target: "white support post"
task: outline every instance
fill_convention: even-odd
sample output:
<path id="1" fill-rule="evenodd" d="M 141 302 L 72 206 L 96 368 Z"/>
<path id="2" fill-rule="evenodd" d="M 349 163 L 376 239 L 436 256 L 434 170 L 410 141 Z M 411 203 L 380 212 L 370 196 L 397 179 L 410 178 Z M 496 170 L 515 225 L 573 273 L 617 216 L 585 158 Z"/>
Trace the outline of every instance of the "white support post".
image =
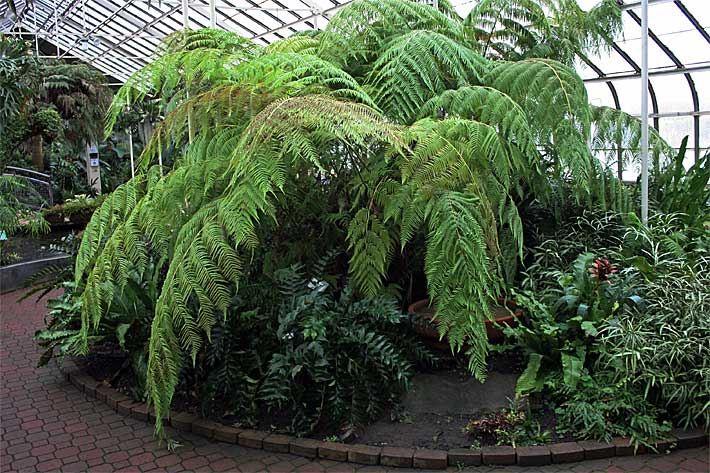
<path id="1" fill-rule="evenodd" d="M 37 25 L 37 7 L 33 5 L 32 10 L 33 8 L 33 16 L 34 30 L 35 36 L 34 34 L 35 42 L 35 57 L 38 58 L 40 54 L 39 47 L 39 36 L 40 35 L 36 34 L 38 30 Z"/>
<path id="2" fill-rule="evenodd" d="M 189 7 L 188 0 L 182 0 L 183 18 L 183 26 L 186 31 L 189 25 Z M 188 134 L 190 143 L 192 139 L 192 114 L 188 109 Z M 186 97 L 189 101 L 189 89 L 186 92 Z M 162 169 L 162 163 L 161 165 L 161 171 Z"/>
<path id="3" fill-rule="evenodd" d="M 135 178 L 134 152 L 133 149 L 133 139 L 132 130 L 129 126 L 127 129 L 128 134 L 129 146 L 129 151 L 131 170 L 131 178 Z M 127 110 L 129 113 L 131 109 L 130 104 L 130 98 L 127 104 Z"/>
<path id="4" fill-rule="evenodd" d="M 216 6 L 215 4 L 216 0 L 209 0 L 209 8 L 210 26 L 211 28 L 215 28 L 217 27 L 216 14 Z"/>
<path id="5" fill-rule="evenodd" d="M 183 22 L 183 26 L 186 30 L 189 26 L 189 5 L 188 0 L 182 0 Z"/>
<path id="6" fill-rule="evenodd" d="M 54 0 L 53 5 L 54 9 L 55 37 L 56 44 L 55 42 L 56 48 L 56 57 L 59 58 L 60 56 L 59 38 L 58 21 L 58 13 L 57 4 L 56 0 Z"/>
<path id="7" fill-rule="evenodd" d="M 641 73 L 641 91 L 642 95 L 641 106 L 641 119 L 642 123 L 641 146 L 641 215 L 643 224 L 648 222 L 649 200 L 648 163 L 649 159 L 648 119 L 648 91 L 649 87 L 648 70 L 648 0 L 643 0 L 641 13 L 642 25 L 641 40 L 642 50 Z"/>
<path id="8" fill-rule="evenodd" d="M 131 178 L 135 178 L 134 152 L 133 149 L 133 138 L 132 131 L 129 127 L 128 131 L 129 147 L 130 162 L 131 168 Z"/>

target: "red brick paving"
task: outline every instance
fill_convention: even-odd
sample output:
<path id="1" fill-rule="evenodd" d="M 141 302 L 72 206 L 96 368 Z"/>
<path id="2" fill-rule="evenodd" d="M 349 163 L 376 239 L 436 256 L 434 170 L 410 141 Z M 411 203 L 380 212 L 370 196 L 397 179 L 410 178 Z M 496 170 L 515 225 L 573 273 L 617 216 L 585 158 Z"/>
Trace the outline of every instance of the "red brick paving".
<path id="1" fill-rule="evenodd" d="M 313 461 L 287 454 L 279 454 L 222 443 L 214 443 L 193 435 L 170 430 L 170 435 L 183 445 L 174 452 L 168 452 L 154 440 L 152 425 L 119 415 L 100 401 L 86 397 L 60 375 L 56 366 L 35 368 L 38 350 L 32 339 L 34 331 L 43 326 L 44 302 L 36 303 L 31 299 L 16 304 L 19 292 L 0 295 L 0 472 L 114 472 L 118 471 L 135 472 L 158 471 L 162 472 L 203 471 L 253 472 L 260 471 L 283 472 L 382 472 L 383 466 L 361 466 L 330 461 Z M 708 447 L 678 451 L 668 455 L 649 455 L 601 460 L 528 469 L 517 467 L 471 467 L 471 471 L 556 472 L 684 472 L 705 473 L 709 471 Z M 399 473 L 407 470 L 392 469 Z"/>

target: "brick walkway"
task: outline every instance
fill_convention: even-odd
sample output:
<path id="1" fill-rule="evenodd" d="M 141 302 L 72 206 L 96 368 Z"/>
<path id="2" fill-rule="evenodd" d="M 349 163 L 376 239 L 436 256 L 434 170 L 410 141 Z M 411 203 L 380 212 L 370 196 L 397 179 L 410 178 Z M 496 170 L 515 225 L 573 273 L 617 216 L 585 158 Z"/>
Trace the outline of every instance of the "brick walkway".
<path id="1" fill-rule="evenodd" d="M 32 339 L 33 332 L 43 325 L 44 303 L 35 304 L 33 299 L 17 304 L 18 293 L 0 295 L 0 409 L 0 431 L 2 435 L 0 453 L 0 471 L 27 471 L 102 472 L 125 471 L 137 472 L 154 471 L 235 471 L 246 472 L 269 471 L 278 472 L 301 471 L 361 472 L 382 471 L 382 467 L 363 467 L 326 461 L 311 462 L 306 459 L 286 454 L 277 454 L 221 443 L 214 443 L 192 435 L 170 432 L 184 445 L 171 454 L 154 441 L 152 425 L 119 415 L 99 401 L 87 398 L 59 375 L 58 369 L 53 364 L 45 368 L 35 368 L 38 351 Z M 667 456 L 653 455 L 609 459 L 577 464 L 555 465 L 533 470 L 543 472 L 639 471 L 652 472 L 708 472 L 708 448 L 679 451 Z M 480 467 L 471 469 L 478 472 L 531 471 L 519 467 Z"/>

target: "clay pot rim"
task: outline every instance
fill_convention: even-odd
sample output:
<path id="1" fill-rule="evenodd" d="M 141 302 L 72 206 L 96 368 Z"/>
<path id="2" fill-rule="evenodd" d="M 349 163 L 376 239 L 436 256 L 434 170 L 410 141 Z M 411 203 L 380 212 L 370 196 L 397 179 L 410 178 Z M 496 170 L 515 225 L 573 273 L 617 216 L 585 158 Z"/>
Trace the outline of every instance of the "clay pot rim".
<path id="1" fill-rule="evenodd" d="M 494 322 L 501 323 L 514 321 L 512 320 L 522 317 L 523 313 L 522 309 L 516 308 L 513 312 L 513 314 L 494 318 L 495 319 L 486 319 L 485 322 L 487 324 L 491 324 Z M 426 298 L 413 303 L 408 306 L 408 313 L 413 315 L 417 313 L 422 309 L 429 306 L 429 300 L 430 299 Z M 514 301 L 505 301 L 507 302 L 511 302 L 515 305 Z M 502 307 L 510 308 L 505 306 L 501 304 Z M 436 323 L 435 319 L 433 323 Z"/>

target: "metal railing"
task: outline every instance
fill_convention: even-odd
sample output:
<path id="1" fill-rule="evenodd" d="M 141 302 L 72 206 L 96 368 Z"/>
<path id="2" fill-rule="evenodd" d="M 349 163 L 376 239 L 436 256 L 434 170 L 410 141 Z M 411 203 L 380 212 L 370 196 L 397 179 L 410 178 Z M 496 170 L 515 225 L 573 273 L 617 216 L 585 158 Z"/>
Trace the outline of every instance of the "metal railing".
<path id="1" fill-rule="evenodd" d="M 54 206 L 51 179 L 51 175 L 33 170 L 11 166 L 6 166 L 2 174 L 12 176 L 24 182 L 25 186 L 14 193 L 18 201 L 31 208 L 37 209 Z"/>

